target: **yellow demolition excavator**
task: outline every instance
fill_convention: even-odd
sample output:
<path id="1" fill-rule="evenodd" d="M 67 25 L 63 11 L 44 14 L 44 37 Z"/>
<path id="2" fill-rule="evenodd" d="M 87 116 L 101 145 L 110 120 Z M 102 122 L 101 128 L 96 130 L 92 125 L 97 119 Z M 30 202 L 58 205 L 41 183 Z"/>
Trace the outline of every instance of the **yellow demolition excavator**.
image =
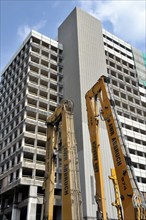
<path id="1" fill-rule="evenodd" d="M 55 111 L 47 120 L 47 135 L 46 158 L 46 163 L 45 176 L 44 187 L 45 191 L 44 204 L 44 220 L 53 220 L 53 214 L 54 204 L 55 196 L 54 198 L 55 176 L 55 163 L 56 153 L 59 149 L 58 148 L 60 140 L 59 136 L 61 133 L 61 144 L 62 166 L 62 220 L 83 220 L 82 205 L 81 192 L 80 188 L 79 173 L 79 169 L 77 153 L 77 146 L 75 136 L 74 128 L 73 107 L 73 103 L 68 100 L 64 100 L 61 105 L 57 107 Z"/>
<path id="2" fill-rule="evenodd" d="M 110 143 L 110 147 L 113 159 L 115 171 L 114 177 L 110 177 L 116 179 L 117 181 L 115 186 L 117 191 L 119 187 L 120 198 L 122 206 L 124 220 L 142 220 L 146 219 L 146 204 L 144 200 L 143 196 L 139 190 L 137 184 L 131 163 L 130 157 L 126 147 L 117 115 L 114 105 L 114 102 L 111 96 L 109 85 L 109 79 L 103 75 L 90 90 L 86 94 L 86 103 L 88 119 L 88 124 L 92 149 L 93 160 L 93 164 L 96 182 L 96 199 L 98 206 L 98 211 L 102 214 L 102 219 L 106 220 L 107 218 L 105 200 L 104 190 L 103 185 L 102 168 L 102 164 L 100 151 L 101 145 L 100 147 L 99 132 L 99 121 L 101 117 L 105 122 Z M 118 200 L 117 208 L 118 214 L 118 219 L 123 219 L 120 216 L 122 212 L 120 205 Z M 101 107 L 101 111 L 99 113 L 98 106 L 99 102 Z"/>
<path id="3" fill-rule="evenodd" d="M 108 86 L 108 78 L 102 75 L 97 82 L 86 94 L 86 103 L 88 119 L 88 125 L 89 129 L 92 152 L 93 165 L 95 177 L 96 190 L 96 194 L 95 198 L 98 206 L 98 215 L 97 219 L 108 220 L 106 208 L 104 188 L 104 183 L 102 167 L 102 162 L 100 148 L 101 150 L 99 135 L 99 124 L 100 118 L 105 121 L 114 163 L 114 169 L 112 169 L 110 178 L 114 182 L 115 197 L 116 197 L 114 205 L 117 209 L 117 215 L 119 220 L 146 220 L 146 206 L 143 197 L 138 188 L 128 152 L 122 135 L 120 126 L 114 106 L 114 102 L 111 96 L 109 87 Z M 60 139 L 59 137 L 61 133 L 62 170 L 62 220 L 83 220 L 81 193 L 79 179 L 79 170 L 77 154 L 77 148 L 74 129 L 73 108 L 72 101 L 64 100 L 61 105 L 57 107 L 55 111 L 47 120 L 47 136 L 46 159 L 46 165 L 44 187 L 45 191 L 44 204 L 44 220 L 53 220 L 53 213 L 55 196 L 54 198 L 55 178 L 55 164 L 56 152 L 61 149 L 58 149 Z M 100 102 L 101 110 L 99 113 L 98 106 L 99 101 Z"/>

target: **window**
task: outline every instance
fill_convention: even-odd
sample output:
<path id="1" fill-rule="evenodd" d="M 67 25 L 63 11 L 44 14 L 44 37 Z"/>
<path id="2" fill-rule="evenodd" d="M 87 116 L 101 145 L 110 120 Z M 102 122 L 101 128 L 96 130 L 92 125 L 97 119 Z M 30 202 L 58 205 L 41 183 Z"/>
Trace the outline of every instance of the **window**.
<path id="1" fill-rule="evenodd" d="M 115 63 L 111 62 L 110 61 L 110 66 L 113 67 L 115 67 Z"/>
<path id="2" fill-rule="evenodd" d="M 41 60 L 41 64 L 46 67 L 48 67 L 49 63 L 47 61 L 43 60 Z"/>
<path id="3" fill-rule="evenodd" d="M 125 88 L 124 84 L 120 83 L 119 82 L 119 87 L 124 90 Z"/>
<path id="4" fill-rule="evenodd" d="M 123 76 L 120 74 L 118 74 L 118 78 L 121 80 L 123 80 Z"/>
<path id="5" fill-rule="evenodd" d="M 121 94 L 121 98 L 126 99 L 126 94 L 122 93 Z"/>
<path id="6" fill-rule="evenodd" d="M 39 58 L 34 56 L 31 56 L 31 61 L 37 64 L 39 64 Z"/>
<path id="7" fill-rule="evenodd" d="M 24 177 L 31 178 L 32 176 L 32 169 L 30 168 L 23 168 L 22 171 L 22 176 Z"/>
<path id="8" fill-rule="evenodd" d="M 112 69 L 111 71 L 111 75 L 115 77 L 116 77 L 116 71 L 115 73 Z"/>
<path id="9" fill-rule="evenodd" d="M 46 48 L 47 49 L 49 49 L 49 44 L 43 41 L 42 42 L 42 46 Z"/>
<path id="10" fill-rule="evenodd" d="M 34 37 L 32 37 L 32 42 L 38 44 L 40 44 L 40 40 Z"/>
<path id="11" fill-rule="evenodd" d="M 16 179 L 20 178 L 19 177 L 19 170 L 17 170 L 16 173 Z"/>
<path id="12" fill-rule="evenodd" d="M 117 86 L 118 83 L 116 82 L 118 81 L 112 80 L 112 84 L 116 86 Z"/>
<path id="13" fill-rule="evenodd" d="M 48 82 L 43 80 L 40 80 L 40 85 L 46 88 L 48 88 Z"/>
<path id="14" fill-rule="evenodd" d="M 13 173 L 11 173 L 10 176 L 10 184 L 13 180 Z"/>

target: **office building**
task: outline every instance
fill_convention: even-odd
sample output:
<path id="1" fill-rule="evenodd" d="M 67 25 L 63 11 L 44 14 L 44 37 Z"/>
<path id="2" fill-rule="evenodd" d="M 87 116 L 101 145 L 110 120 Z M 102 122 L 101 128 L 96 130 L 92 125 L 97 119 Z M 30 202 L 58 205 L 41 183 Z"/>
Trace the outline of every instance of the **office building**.
<path id="1" fill-rule="evenodd" d="M 94 198 L 95 192 L 94 175 L 92 165 L 92 158 L 87 121 L 87 116 L 85 102 L 85 94 L 98 79 L 102 75 L 110 76 L 110 89 L 115 102 L 115 106 L 125 139 L 131 157 L 139 188 L 146 195 L 146 95 L 146 62 L 145 58 L 140 51 L 133 47 L 128 43 L 120 39 L 103 29 L 100 21 L 82 10 L 75 8 L 58 29 L 58 42 L 34 32 L 29 35 L 17 53 L 7 66 L 2 73 L 1 88 L 1 146 L 0 150 L 1 162 L 1 173 L 0 178 L 1 192 L 1 209 L 8 219 L 16 219 L 40 220 L 43 200 L 43 194 L 42 187 L 44 172 L 44 162 L 46 134 L 46 128 L 45 124 L 46 118 L 63 98 L 71 99 L 74 103 L 75 126 L 78 149 L 83 207 L 84 219 L 96 219 L 97 215 L 97 205 Z M 117 219 L 116 209 L 109 204 L 115 200 L 114 196 L 113 183 L 109 180 L 110 170 L 113 166 L 113 162 L 108 140 L 107 133 L 104 122 L 100 122 L 100 133 L 105 193 L 106 197 L 107 211 L 109 219 Z M 56 219 L 60 219 L 60 197 L 56 195 L 55 206 Z M 58 171 L 56 178 L 58 183 L 57 188 L 61 189 L 61 177 Z"/>
<path id="2" fill-rule="evenodd" d="M 46 129 L 46 118 L 56 107 L 61 100 L 63 95 L 62 91 L 63 87 L 62 80 L 62 52 L 63 48 L 61 44 L 42 35 L 36 32 L 32 31 L 23 43 L 17 52 L 2 73 L 1 84 L 1 110 L 0 114 L 1 120 L 0 162 L 1 160 L 0 173 L 1 215 L 3 219 L 11 219 L 15 220 L 24 219 L 30 220 L 35 219 L 40 219 L 43 201 L 43 194 L 42 185 L 44 180 L 45 164 Z M 56 178 L 61 178 L 58 171 Z M 58 183 L 58 187 L 62 187 Z"/>
<path id="3" fill-rule="evenodd" d="M 91 150 L 89 136 L 87 121 L 87 116 L 85 102 L 85 94 L 96 82 L 101 75 L 105 75 L 110 77 L 110 89 L 116 105 L 115 107 L 118 115 L 119 120 L 121 123 L 123 132 L 129 153 L 130 153 L 139 187 L 142 192 L 146 192 L 146 107 L 146 70 L 144 62 L 144 57 L 141 52 L 134 48 L 129 44 L 113 35 L 102 28 L 101 22 L 94 17 L 79 9 L 74 9 L 59 28 L 58 37 L 59 42 L 63 44 L 64 68 L 63 67 L 64 83 L 64 97 L 74 100 L 75 123 L 80 167 L 81 183 L 84 208 L 84 215 L 85 219 L 96 219 L 96 205 L 94 197 L 95 196 L 94 177 L 92 166 Z M 107 136 L 107 133 L 104 122 L 101 120 L 100 126 L 102 159 L 103 160 L 104 186 L 105 190 L 108 216 L 112 219 L 117 217 L 110 205 L 113 200 L 112 195 L 114 195 L 112 182 L 107 177 L 111 175 L 110 170 L 113 166 L 112 159 Z"/>

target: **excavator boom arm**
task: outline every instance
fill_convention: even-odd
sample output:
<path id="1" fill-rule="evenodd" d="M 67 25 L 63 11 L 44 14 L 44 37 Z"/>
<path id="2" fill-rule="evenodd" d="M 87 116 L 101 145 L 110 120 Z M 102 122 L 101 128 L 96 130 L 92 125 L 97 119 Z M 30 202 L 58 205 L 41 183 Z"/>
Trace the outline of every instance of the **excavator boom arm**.
<path id="1" fill-rule="evenodd" d="M 81 220 L 83 219 L 81 194 L 79 178 L 79 169 L 77 153 L 77 147 L 75 137 L 74 124 L 74 120 L 72 111 L 73 109 L 73 105 L 71 101 L 65 100 L 62 104 L 56 108 L 55 112 L 48 118 L 47 123 L 47 138 L 46 161 L 46 169 L 45 192 L 45 202 L 44 217 L 48 220 L 53 220 L 54 195 L 54 188 L 55 166 L 53 158 L 53 152 L 57 145 L 57 140 L 59 128 L 61 132 L 61 137 L 62 147 L 61 145 L 62 153 L 62 220 Z"/>
<path id="2" fill-rule="evenodd" d="M 106 81 L 106 77 L 102 76 L 97 82 L 86 94 L 86 101 L 87 107 L 88 121 L 89 129 L 90 133 L 91 145 L 93 145 L 93 142 L 96 136 L 98 140 L 98 132 L 93 134 L 93 136 L 91 133 L 93 125 L 94 127 L 95 120 L 96 122 L 99 120 L 95 119 L 99 116 L 96 109 L 97 107 L 97 98 L 99 99 L 102 110 L 102 116 L 106 124 L 110 145 L 116 172 L 122 204 L 124 211 L 124 219 L 135 219 L 135 212 L 132 201 L 133 191 L 128 171 L 126 161 L 121 148 L 122 143 L 121 143 L 117 129 L 117 124 L 115 123 L 115 119 L 111 107 L 112 103 L 108 95 L 105 82 Z M 98 158 L 98 163 L 99 171 L 101 165 Z M 97 185 L 102 193 L 102 188 L 99 183 L 98 186 Z M 99 129 L 99 123 L 96 123 L 97 129 Z M 96 148 L 98 147 L 97 145 Z M 97 179 L 96 182 L 98 181 Z"/>

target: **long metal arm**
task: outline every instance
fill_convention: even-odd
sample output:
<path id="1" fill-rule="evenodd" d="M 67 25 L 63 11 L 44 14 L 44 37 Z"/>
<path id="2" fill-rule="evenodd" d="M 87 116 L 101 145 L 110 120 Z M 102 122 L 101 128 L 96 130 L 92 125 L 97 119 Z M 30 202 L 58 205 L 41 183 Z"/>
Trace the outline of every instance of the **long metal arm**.
<path id="1" fill-rule="evenodd" d="M 54 200 L 54 192 L 55 174 L 55 163 L 53 155 L 54 150 L 56 147 L 57 136 L 55 127 L 50 124 L 47 129 L 47 138 L 46 151 L 46 155 L 45 162 L 46 160 L 45 169 L 45 177 L 43 187 L 45 189 L 44 204 L 44 219 L 47 220 L 53 220 L 53 216 Z"/>
<path id="2" fill-rule="evenodd" d="M 53 216 L 54 194 L 54 172 L 55 167 L 53 162 L 51 162 L 53 157 L 53 150 L 56 145 L 57 136 L 58 136 L 59 127 L 61 127 L 62 155 L 62 220 L 83 220 L 82 207 L 82 203 L 80 186 L 79 175 L 79 169 L 77 153 L 77 148 L 75 136 L 74 125 L 74 120 L 72 110 L 73 110 L 73 106 L 71 101 L 65 100 L 55 111 L 47 120 L 48 140 L 47 148 L 46 153 L 49 154 L 48 159 L 46 162 L 46 175 L 49 169 L 49 173 L 48 178 L 45 182 L 46 183 L 45 190 L 45 201 L 47 201 L 45 205 L 45 217 L 49 220 L 53 220 Z M 54 132 L 55 134 L 55 146 L 54 144 Z"/>
<path id="3" fill-rule="evenodd" d="M 124 219 L 126 220 L 133 219 L 141 219 L 136 217 L 136 214 L 138 217 L 139 213 L 139 209 L 135 208 L 133 204 L 133 191 L 131 179 L 133 178 L 132 174 L 129 170 L 130 165 L 129 161 L 130 161 L 128 156 L 123 154 L 122 147 L 123 144 L 119 136 L 118 129 L 118 124 L 115 120 L 117 119 L 113 113 L 112 108 L 112 103 L 109 97 L 108 98 L 108 93 L 106 89 L 106 77 L 102 76 L 97 82 L 86 94 L 86 99 L 88 119 L 88 122 L 90 134 L 92 149 L 94 149 L 94 139 L 98 139 L 98 132 L 96 133 L 91 134 L 94 129 L 96 124 L 97 129 L 99 129 L 99 124 L 97 119 L 98 115 L 96 108 L 97 108 L 97 103 L 96 98 L 98 97 L 99 100 L 102 108 L 101 114 L 106 124 L 112 154 L 116 173 L 122 204 L 124 212 Z M 99 157 L 97 161 L 98 163 L 98 169 L 100 173 L 100 170 L 101 165 L 99 159 Z M 96 155 L 98 155 L 98 144 L 96 144 Z M 99 188 L 102 193 L 102 188 L 99 183 Z M 94 169 L 96 172 L 95 168 Z M 99 172 L 98 175 L 99 177 Z"/>
<path id="4" fill-rule="evenodd" d="M 103 176 L 102 165 L 100 148 L 99 131 L 99 118 L 97 117 L 99 113 L 98 112 L 97 104 L 95 99 L 90 97 L 89 92 L 86 96 L 86 103 L 88 118 L 88 122 L 90 137 L 91 144 L 92 150 L 92 156 L 93 166 L 95 178 L 96 190 L 96 194 L 95 199 L 97 203 L 98 209 L 98 219 L 102 219 L 106 220 L 107 218 L 106 205 L 104 191 L 104 185 Z"/>
<path id="5" fill-rule="evenodd" d="M 111 170 L 111 176 L 109 176 L 109 179 L 111 179 L 113 183 L 114 187 L 115 197 L 115 202 L 112 202 L 112 205 L 116 207 L 117 211 L 118 220 L 123 220 L 123 216 L 122 211 L 121 202 L 119 194 L 119 189 L 116 175 L 115 170 L 113 167 Z"/>

